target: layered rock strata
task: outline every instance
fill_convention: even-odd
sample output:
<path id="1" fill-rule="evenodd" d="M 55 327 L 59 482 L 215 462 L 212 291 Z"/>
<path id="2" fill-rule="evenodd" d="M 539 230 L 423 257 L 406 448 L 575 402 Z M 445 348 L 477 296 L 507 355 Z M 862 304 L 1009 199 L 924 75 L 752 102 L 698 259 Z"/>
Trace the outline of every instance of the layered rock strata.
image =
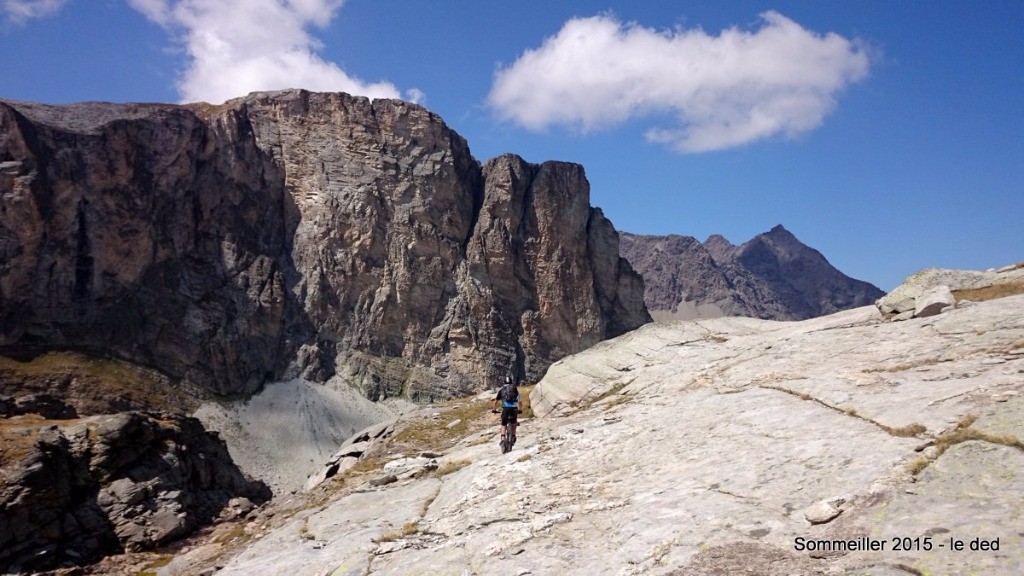
<path id="1" fill-rule="evenodd" d="M 622 254 L 644 278 L 646 306 L 657 319 L 683 319 L 725 316 L 742 316 L 778 320 L 803 320 L 869 304 L 883 295 L 882 291 L 869 283 L 850 278 L 835 268 L 817 251 L 805 245 L 781 225 L 739 246 L 733 245 L 720 235 L 713 235 L 703 243 L 689 236 L 650 236 L 622 234 Z"/>
<path id="2" fill-rule="evenodd" d="M 0 489 L 0 572 L 33 571 L 89 561 L 110 553 L 148 549 L 180 537 L 218 516 L 233 501 L 244 499 L 247 507 L 267 500 L 271 493 L 264 484 L 248 480 L 233 464 L 222 441 L 204 430 L 198 420 L 169 414 L 130 412 L 79 419 L 46 420 L 40 415 L 22 415 L 0 420 L 3 449 Z"/>
<path id="3" fill-rule="evenodd" d="M 200 384 L 221 394 L 246 393 L 289 371 L 320 381 L 340 370 L 373 399 L 402 395 L 423 400 L 465 392 L 510 374 L 535 381 L 552 361 L 650 321 L 642 302 L 642 281 L 618 255 L 618 238 L 610 222 L 589 204 L 589 189 L 581 166 L 554 162 L 536 165 L 505 155 L 482 166 L 470 155 L 466 142 L 431 112 L 410 103 L 295 91 L 254 94 L 222 105 L 78 104 L 63 107 L 0 101 L 0 347 L 19 352 L 64 348 L 126 359 Z"/>

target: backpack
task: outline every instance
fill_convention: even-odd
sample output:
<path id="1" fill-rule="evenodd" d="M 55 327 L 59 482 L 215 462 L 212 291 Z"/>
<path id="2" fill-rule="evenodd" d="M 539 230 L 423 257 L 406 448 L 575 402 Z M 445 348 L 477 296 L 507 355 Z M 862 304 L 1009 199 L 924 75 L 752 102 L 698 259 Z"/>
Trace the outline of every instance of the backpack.
<path id="1" fill-rule="evenodd" d="M 502 389 L 501 396 L 502 400 L 505 405 L 514 405 L 518 403 L 519 399 L 519 393 L 517 387 L 513 384 L 507 384 Z"/>

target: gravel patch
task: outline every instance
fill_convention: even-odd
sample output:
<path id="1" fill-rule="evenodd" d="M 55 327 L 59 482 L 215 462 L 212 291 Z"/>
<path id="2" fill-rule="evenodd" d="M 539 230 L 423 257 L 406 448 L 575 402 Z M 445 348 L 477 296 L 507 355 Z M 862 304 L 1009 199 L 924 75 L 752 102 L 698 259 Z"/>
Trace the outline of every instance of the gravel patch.
<path id="1" fill-rule="evenodd" d="M 270 384 L 260 393 L 245 401 L 231 402 L 206 402 L 194 414 L 208 429 L 217 431 L 227 444 L 232 457 L 244 472 L 267 483 L 279 495 L 301 489 L 307 477 L 316 470 L 338 449 L 339 445 L 356 432 L 373 424 L 389 419 L 415 408 L 413 404 L 398 400 L 376 403 L 367 399 L 336 377 L 323 384 L 298 379 Z"/>

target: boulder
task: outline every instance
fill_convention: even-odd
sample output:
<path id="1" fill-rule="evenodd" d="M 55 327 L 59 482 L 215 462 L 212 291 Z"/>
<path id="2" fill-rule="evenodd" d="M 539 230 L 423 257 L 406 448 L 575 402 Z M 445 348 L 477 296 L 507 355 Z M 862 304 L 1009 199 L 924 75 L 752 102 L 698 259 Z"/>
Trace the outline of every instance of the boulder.
<path id="1" fill-rule="evenodd" d="M 391 419 L 372 425 L 356 433 L 342 443 L 341 447 L 320 467 L 314 472 L 308 476 L 303 486 L 303 490 L 308 491 L 318 486 L 326 480 L 355 466 L 359 460 L 377 453 L 382 447 L 385 440 L 394 432 L 395 420 Z"/>
<path id="2" fill-rule="evenodd" d="M 821 500 L 810 506 L 803 511 L 803 515 L 808 522 L 815 525 L 819 524 L 828 523 L 840 515 L 843 511 L 833 501 Z"/>
<path id="3" fill-rule="evenodd" d="M 935 268 L 929 268 L 907 277 L 903 284 L 876 301 L 879 311 L 886 315 L 897 314 L 916 309 L 917 299 L 927 292 L 941 286 L 946 286 L 948 290 L 953 291 L 979 288 L 989 286 L 996 280 L 997 273 L 993 271 L 954 270 Z"/>
<path id="4" fill-rule="evenodd" d="M 946 309 L 955 305 L 956 301 L 954 296 L 947 285 L 941 285 L 924 292 L 915 299 L 914 317 L 925 317 L 937 315 Z"/>
<path id="5" fill-rule="evenodd" d="M 66 404 L 63 400 L 47 394 L 27 394 L 19 397 L 0 396 L 0 417 L 7 417 L 28 414 L 36 414 L 48 419 L 71 419 L 79 417 L 75 408 Z"/>

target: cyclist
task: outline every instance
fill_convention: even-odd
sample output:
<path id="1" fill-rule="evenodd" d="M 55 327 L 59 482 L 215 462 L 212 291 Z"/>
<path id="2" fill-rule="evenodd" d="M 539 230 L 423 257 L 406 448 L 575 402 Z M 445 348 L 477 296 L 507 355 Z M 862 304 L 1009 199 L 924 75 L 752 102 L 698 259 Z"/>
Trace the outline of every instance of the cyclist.
<path id="1" fill-rule="evenodd" d="M 514 444 L 516 439 L 517 417 L 520 400 L 520 395 L 518 389 L 510 376 L 506 376 L 505 381 L 505 385 L 499 389 L 493 403 L 492 412 L 497 412 L 498 403 L 501 402 L 502 406 L 501 415 L 501 432 L 503 441 L 505 434 L 505 427 L 510 421 L 512 424 L 512 433 L 511 444 Z"/>

